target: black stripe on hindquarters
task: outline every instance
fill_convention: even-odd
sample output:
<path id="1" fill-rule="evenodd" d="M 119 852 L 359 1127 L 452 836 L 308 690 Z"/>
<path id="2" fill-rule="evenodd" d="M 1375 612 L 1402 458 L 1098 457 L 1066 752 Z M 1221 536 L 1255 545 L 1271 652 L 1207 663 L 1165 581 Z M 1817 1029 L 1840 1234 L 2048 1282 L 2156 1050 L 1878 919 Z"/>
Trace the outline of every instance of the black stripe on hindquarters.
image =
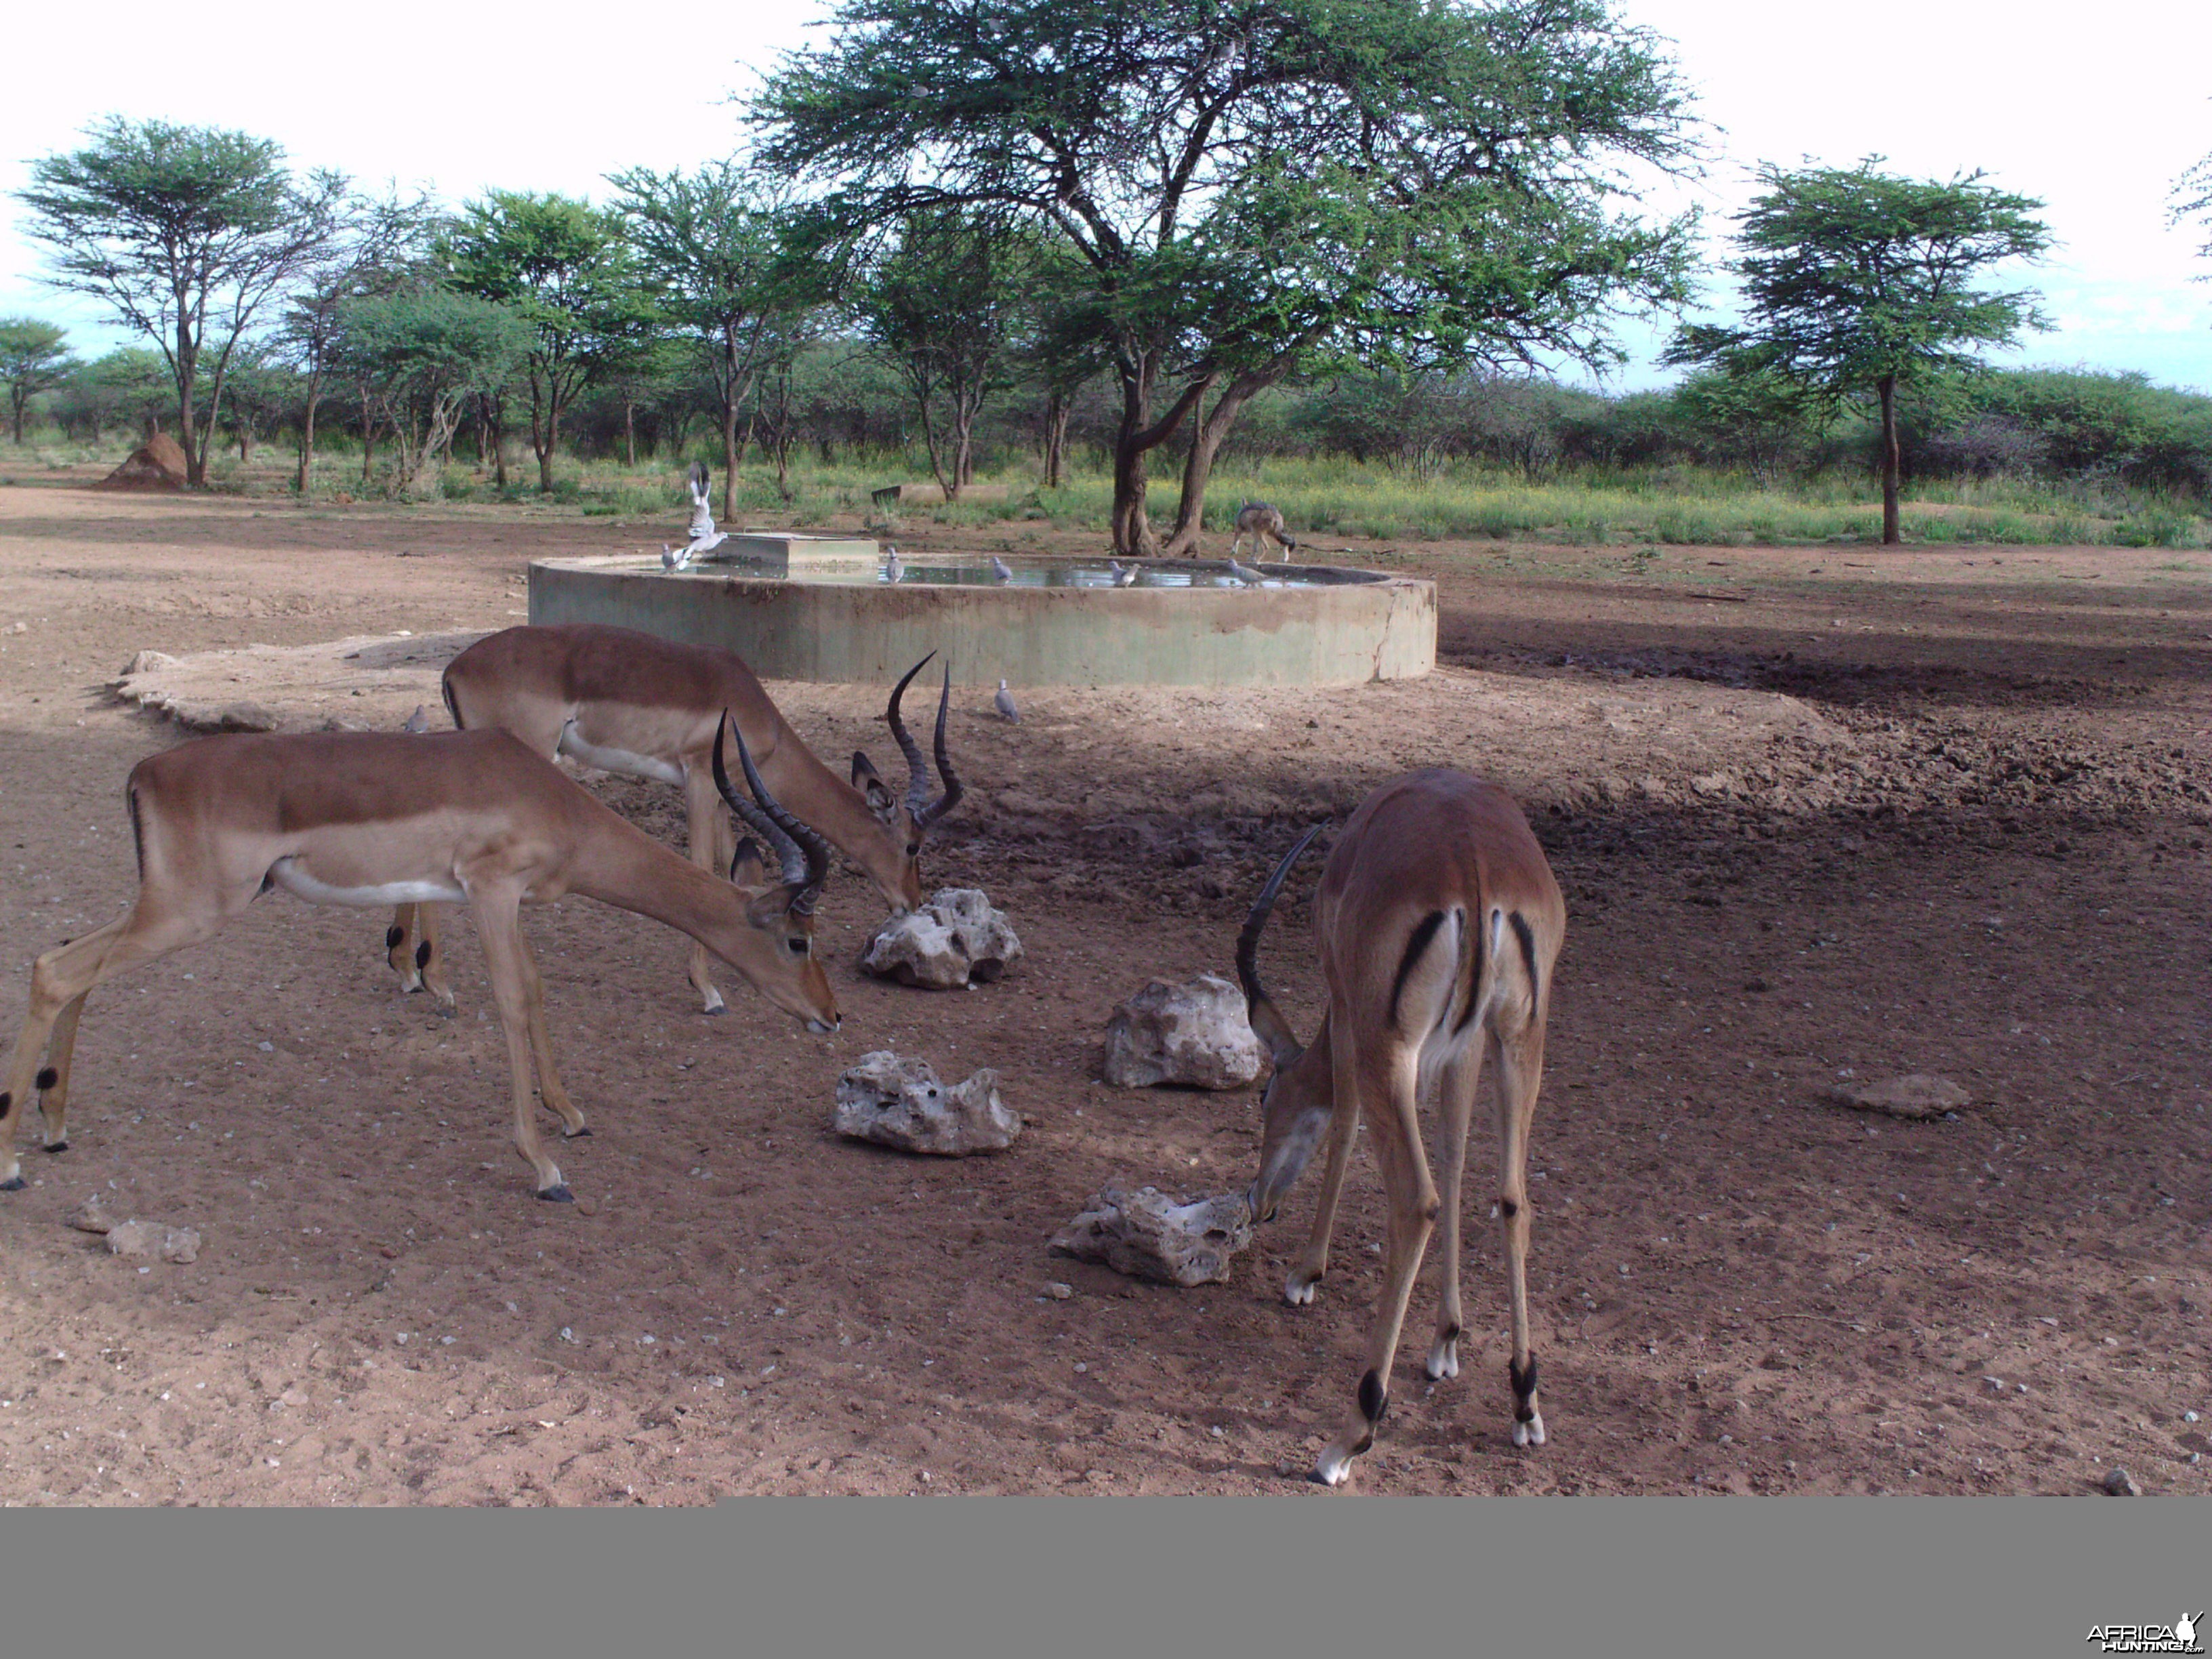
<path id="1" fill-rule="evenodd" d="M 1453 1030 L 1453 1036 L 1457 1036 L 1474 1018 L 1479 1006 L 1480 988 L 1484 969 L 1486 947 L 1480 906 L 1478 902 L 1470 914 L 1471 945 L 1467 987 L 1467 1004 Z"/>
<path id="2" fill-rule="evenodd" d="M 1393 1030 L 1398 1029 L 1399 1006 L 1404 986 L 1413 969 L 1426 951 L 1445 918 L 1445 911 L 1435 910 L 1425 915 L 1412 932 L 1395 980 L 1389 1004 L 1389 1022 Z"/>
<path id="3" fill-rule="evenodd" d="M 1509 1377 L 1516 1399 L 1516 1420 L 1523 1423 L 1533 1420 L 1535 1412 L 1530 1403 L 1538 1388 L 1538 1366 L 1536 1358 L 1531 1354 L 1525 1370 L 1516 1363 L 1509 1358 Z"/>
<path id="4" fill-rule="evenodd" d="M 138 878 L 143 885 L 145 875 L 143 854 L 143 830 L 138 792 L 135 787 L 126 788 L 126 798 L 134 839 L 134 847 Z"/>
<path id="5" fill-rule="evenodd" d="M 1517 911 L 1509 915 L 1509 921 L 1518 942 L 1527 971 L 1530 989 L 1532 1007 L 1540 1000 L 1540 990 L 1532 930 L 1524 917 Z"/>

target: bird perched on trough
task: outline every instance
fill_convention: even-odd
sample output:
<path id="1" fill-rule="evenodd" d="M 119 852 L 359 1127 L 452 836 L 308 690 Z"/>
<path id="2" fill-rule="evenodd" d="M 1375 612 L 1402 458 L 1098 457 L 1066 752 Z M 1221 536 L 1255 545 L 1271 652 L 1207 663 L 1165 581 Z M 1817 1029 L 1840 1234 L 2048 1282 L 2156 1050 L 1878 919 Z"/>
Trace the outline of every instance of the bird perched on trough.
<path id="1" fill-rule="evenodd" d="M 885 567 L 886 580 L 890 583 L 896 584 L 902 580 L 904 572 L 904 566 L 896 548 L 894 544 L 888 549 Z"/>
<path id="2" fill-rule="evenodd" d="M 690 549 L 677 550 L 664 543 L 661 551 L 661 562 L 664 570 L 670 571 L 684 568 L 690 562 Z"/>
<path id="3" fill-rule="evenodd" d="M 1231 573 L 1238 581 L 1249 586 L 1255 586 L 1260 584 L 1264 578 L 1259 570 L 1241 564 L 1232 556 L 1228 562 L 1228 567 Z"/>
<path id="4" fill-rule="evenodd" d="M 419 704 L 403 725 L 403 730 L 410 733 L 419 734 L 426 732 L 430 728 L 426 705 Z"/>
<path id="5" fill-rule="evenodd" d="M 1135 565 L 1125 568 L 1114 564 L 1114 585 L 1117 587 L 1127 587 L 1134 585 L 1139 579 L 1141 567 Z"/>
<path id="6" fill-rule="evenodd" d="M 995 580 L 1002 584 L 1012 581 L 1014 573 L 1000 556 L 993 555 L 990 561 L 991 568 Z"/>
<path id="7" fill-rule="evenodd" d="M 1008 721 L 1019 723 L 1019 714 L 1006 679 L 1000 678 L 994 699 L 994 705 L 999 714 Z"/>

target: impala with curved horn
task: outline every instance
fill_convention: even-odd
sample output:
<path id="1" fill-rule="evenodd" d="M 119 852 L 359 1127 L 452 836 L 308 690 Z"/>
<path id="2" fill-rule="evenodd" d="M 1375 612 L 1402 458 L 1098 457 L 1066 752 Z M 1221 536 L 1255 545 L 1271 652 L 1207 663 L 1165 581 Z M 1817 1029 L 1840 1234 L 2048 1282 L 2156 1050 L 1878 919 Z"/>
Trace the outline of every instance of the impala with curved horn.
<path id="1" fill-rule="evenodd" d="M 25 1021 L 7 1065 L 0 1102 L 0 1190 L 22 1188 L 15 1139 L 33 1085 L 38 1088 L 46 1151 L 64 1151 L 67 1097 L 76 1034 L 88 992 L 118 974 L 210 938 L 274 886 L 315 903 L 372 907 L 393 902 L 466 902 L 477 924 L 509 1055 L 516 1145 L 534 1169 L 538 1197 L 563 1202 L 572 1195 L 534 1125 L 532 1083 L 569 1138 L 589 1133 L 555 1069 L 538 971 L 520 921 L 520 907 L 577 893 L 678 927 L 729 963 L 771 1001 L 819 1035 L 836 1031 L 842 1021 L 827 976 L 812 951 L 813 911 L 830 866 L 828 844 L 774 799 L 738 734 L 739 758 L 755 799 L 747 800 L 728 785 L 717 733 L 713 765 L 719 789 L 779 850 L 781 878 L 742 859 L 734 882 L 702 870 L 635 828 L 507 732 L 495 730 L 418 734 L 228 735 L 191 741 L 140 762 L 125 790 L 138 855 L 141 887 L 130 910 L 112 923 L 37 958 Z"/>
<path id="2" fill-rule="evenodd" d="M 1335 1486 L 1372 1441 L 1389 1401 L 1389 1380 L 1408 1303 L 1432 1228 L 1441 1219 L 1443 1284 L 1427 1376 L 1456 1376 L 1462 1322 L 1459 1282 L 1461 1186 L 1468 1127 L 1485 1052 L 1498 1056 L 1498 1205 L 1508 1270 L 1516 1444 L 1545 1443 L 1527 1307 L 1526 1263 L 1531 1220 L 1526 1181 L 1527 1140 L 1540 1083 L 1553 968 L 1565 931 L 1563 896 L 1523 814 L 1505 791 L 1454 769 L 1414 772 L 1377 788 L 1355 811 L 1328 857 L 1315 902 L 1314 929 L 1328 1006 L 1311 1047 L 1302 1047 L 1261 982 L 1256 961 L 1261 933 L 1292 865 L 1319 831 L 1316 827 L 1285 856 L 1258 896 L 1239 938 L 1237 956 L 1252 1026 L 1272 1053 L 1259 1171 L 1248 1196 L 1255 1220 L 1269 1220 L 1327 1134 L 1328 1151 L 1312 1233 L 1284 1291 L 1291 1304 L 1310 1304 L 1327 1268 L 1331 1230 L 1356 1129 L 1365 1113 L 1389 1205 L 1384 1278 L 1352 1412 L 1318 1461 L 1312 1479 Z M 1419 1107 L 1432 1097 L 1443 1114 L 1441 1194 L 1424 1155 Z"/>
<path id="3" fill-rule="evenodd" d="M 514 627 L 485 637 L 455 657 L 444 672 L 444 697 L 456 725 L 463 729 L 505 728 L 541 756 L 567 755 L 586 765 L 684 789 L 690 857 L 705 869 L 725 870 L 735 849 L 729 820 L 719 808 L 708 762 L 725 710 L 734 719 L 766 781 L 793 812 L 862 867 L 896 915 L 920 906 L 923 895 L 918 858 L 929 830 L 958 805 L 964 790 L 946 752 L 949 667 L 938 709 L 933 750 L 942 791 L 933 797 L 927 763 L 902 718 L 902 696 L 934 652 L 896 682 L 885 716 L 910 772 L 902 805 L 863 752 L 854 755 L 849 784 L 821 763 L 787 723 L 742 659 L 727 651 L 674 643 L 641 632 L 594 623 Z M 430 913 L 403 905 L 386 936 L 387 956 L 408 990 L 428 988 L 447 1006 L 453 998 L 441 969 Z M 687 973 L 708 1015 L 725 1007 L 703 951 L 693 951 Z"/>

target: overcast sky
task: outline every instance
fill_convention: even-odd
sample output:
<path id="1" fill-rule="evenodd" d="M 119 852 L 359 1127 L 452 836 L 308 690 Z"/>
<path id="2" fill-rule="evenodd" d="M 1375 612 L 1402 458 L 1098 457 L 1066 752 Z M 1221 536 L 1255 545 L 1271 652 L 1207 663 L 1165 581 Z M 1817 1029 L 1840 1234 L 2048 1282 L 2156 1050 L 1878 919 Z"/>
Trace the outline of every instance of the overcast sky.
<path id="1" fill-rule="evenodd" d="M 2201 0 L 2111 0 L 2093 8 L 2003 9 L 1962 0 L 1858 0 L 1850 7 L 1795 8 L 1755 0 L 1626 0 L 1626 15 L 1668 37 L 1717 137 L 1719 158 L 1704 183 L 1652 204 L 1701 203 L 1716 246 L 1749 195 L 1755 162 L 1848 164 L 1878 151 L 1894 171 L 1929 178 L 1981 167 L 1996 185 L 2043 198 L 2060 247 L 2019 280 L 2040 287 L 2056 327 L 2005 361 L 2140 369 L 2159 382 L 2212 392 L 2212 262 L 2195 256 L 2212 227 L 2166 227 L 2167 193 L 2179 173 L 2212 149 L 2212 6 Z M 87 125 L 108 112 L 235 127 L 280 141 L 295 162 L 428 185 L 452 203 L 495 186 L 601 194 L 603 174 L 633 166 L 684 167 L 735 149 L 738 125 L 727 96 L 804 40 L 823 8 L 807 0 L 664 0 L 640 13 L 594 14 L 587 27 L 494 6 L 418 14 L 236 0 L 206 17 L 123 0 L 86 14 L 42 4 L 17 15 L 7 31 L 15 71 L 0 105 L 0 191 L 22 188 L 33 158 L 71 147 Z M 29 311 L 71 325 L 82 348 L 114 343 L 92 307 L 41 289 L 12 196 L 0 199 L 0 314 Z M 1633 388 L 1670 379 L 1650 362 L 1666 330 L 1660 325 L 1623 334 L 1634 360 L 1615 384 Z"/>

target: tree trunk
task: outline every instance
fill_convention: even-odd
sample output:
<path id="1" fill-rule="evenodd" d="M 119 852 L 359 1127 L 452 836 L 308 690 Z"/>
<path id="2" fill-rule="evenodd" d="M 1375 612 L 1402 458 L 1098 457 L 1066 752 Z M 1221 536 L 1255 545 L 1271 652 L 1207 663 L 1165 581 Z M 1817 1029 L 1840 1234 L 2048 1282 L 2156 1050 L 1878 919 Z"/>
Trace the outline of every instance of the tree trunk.
<path id="1" fill-rule="evenodd" d="M 723 325 L 724 362 L 722 377 L 723 520 L 733 522 L 735 482 L 740 458 L 738 421 L 741 377 L 739 373 L 736 325 L 726 320 Z M 680 427 L 677 452 L 680 456 L 682 445 Z"/>
<path id="2" fill-rule="evenodd" d="M 301 428 L 298 465 L 295 479 L 295 493 L 305 495 L 310 486 L 314 453 L 316 414 L 319 398 L 320 370 L 310 374 Z"/>
<path id="3" fill-rule="evenodd" d="M 1070 414 L 1069 399 L 1055 388 L 1048 392 L 1045 416 L 1045 488 L 1057 489 L 1062 486 L 1065 460 L 1066 434 Z"/>
<path id="4" fill-rule="evenodd" d="M 1240 374 L 1196 423 L 1186 460 L 1176 522 L 1163 550 L 1169 557 L 1186 556 L 1196 551 L 1203 525 L 1203 504 L 1210 475 L 1219 448 L 1249 398 L 1282 377 L 1287 364 Z"/>
<path id="5" fill-rule="evenodd" d="M 24 418 L 27 396 L 19 383 L 10 388 L 13 419 L 13 436 L 15 444 L 20 447 L 24 442 Z"/>
<path id="6" fill-rule="evenodd" d="M 1213 384 L 1214 376 L 1209 374 L 1188 384 L 1170 410 L 1156 422 L 1146 425 L 1158 363 L 1157 349 L 1148 347 L 1125 354 L 1120 371 L 1124 397 L 1122 417 L 1115 436 L 1112 529 L 1114 550 L 1119 555 L 1148 558 L 1158 556 L 1146 511 L 1148 453 L 1171 434 Z"/>
<path id="7" fill-rule="evenodd" d="M 1901 544 L 1899 499 L 1901 458 L 1895 415 L 1895 376 L 1885 374 L 1878 382 L 1881 415 L 1883 514 L 1882 544 L 1887 546 Z"/>
<path id="8" fill-rule="evenodd" d="M 635 399 L 626 395 L 624 400 L 624 464 L 626 468 L 634 471 L 636 465 L 635 451 Z"/>
<path id="9" fill-rule="evenodd" d="M 190 313 L 180 292 L 177 315 L 175 368 L 179 393 L 179 440 L 185 457 L 187 488 L 201 488 L 204 479 L 204 447 L 196 441 L 194 395 L 198 352 L 189 323 Z"/>
<path id="10" fill-rule="evenodd" d="M 940 447 L 931 416 L 929 394 L 926 389 L 918 392 L 919 410 L 931 471 L 948 503 L 957 498 L 958 489 L 957 471 L 949 480 L 940 456 Z"/>

